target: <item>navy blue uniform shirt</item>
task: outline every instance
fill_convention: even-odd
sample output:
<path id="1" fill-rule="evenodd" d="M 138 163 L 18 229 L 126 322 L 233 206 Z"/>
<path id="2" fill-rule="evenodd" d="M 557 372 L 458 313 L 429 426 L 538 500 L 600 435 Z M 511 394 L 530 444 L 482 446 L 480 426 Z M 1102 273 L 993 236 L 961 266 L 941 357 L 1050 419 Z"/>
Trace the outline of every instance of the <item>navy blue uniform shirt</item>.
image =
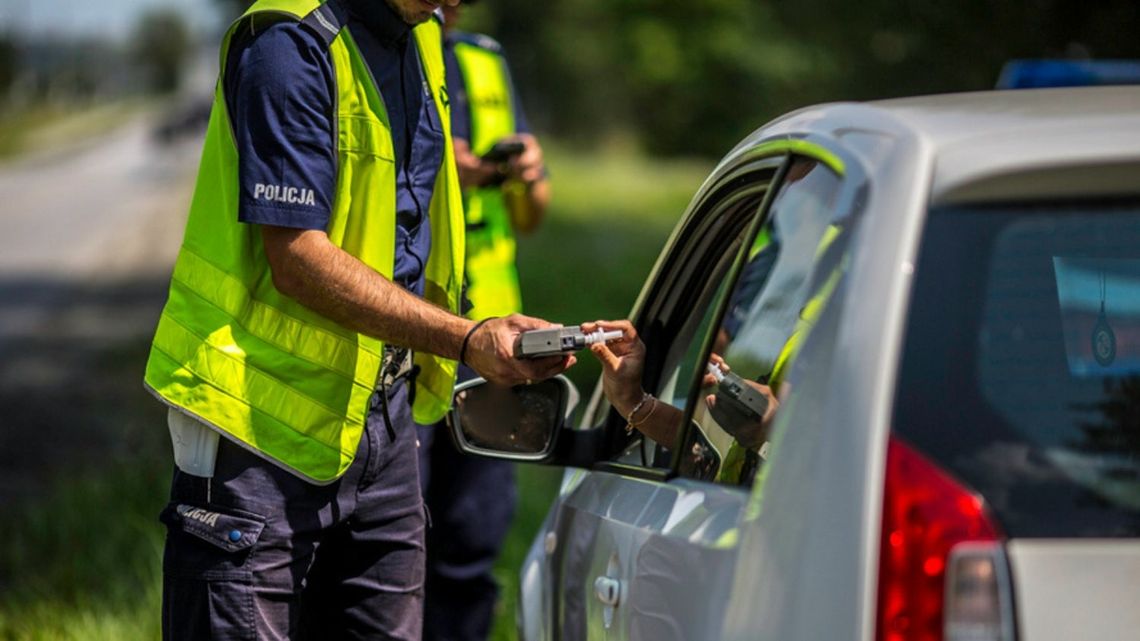
<path id="1" fill-rule="evenodd" d="M 502 55 L 501 47 L 494 39 L 483 35 L 454 31 L 447 34 L 444 45 L 444 51 L 446 71 L 446 79 L 450 101 L 452 137 L 471 141 L 471 124 L 469 103 L 465 83 L 454 50 L 455 43 L 461 42 L 490 50 Z M 516 133 L 531 133 L 508 68 L 506 75 L 509 89 L 513 104 Z"/>
<path id="2" fill-rule="evenodd" d="M 337 154 L 334 136 L 335 73 L 326 48 L 317 35 L 296 22 L 284 21 L 234 40 L 228 57 L 224 90 L 235 131 L 239 163 L 240 198 L 238 215 L 240 222 L 326 230 L 336 187 Z M 420 296 L 423 292 L 423 270 L 431 245 L 428 209 L 444 149 L 441 120 L 425 80 L 411 28 L 384 1 L 346 0 L 349 11 L 348 29 L 373 76 L 388 111 L 396 162 L 396 245 L 393 281 Z"/>

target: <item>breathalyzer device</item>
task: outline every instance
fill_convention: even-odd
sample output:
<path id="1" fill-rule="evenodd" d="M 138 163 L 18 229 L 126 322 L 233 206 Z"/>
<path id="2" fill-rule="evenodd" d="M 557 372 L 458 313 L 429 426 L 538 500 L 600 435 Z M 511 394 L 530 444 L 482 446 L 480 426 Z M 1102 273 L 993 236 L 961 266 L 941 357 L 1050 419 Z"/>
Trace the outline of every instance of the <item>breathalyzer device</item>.
<path id="1" fill-rule="evenodd" d="M 717 405 L 723 405 L 720 419 L 713 415 L 719 422 L 753 421 L 760 421 L 768 410 L 768 399 L 761 392 L 750 385 L 743 379 L 731 371 L 726 373 L 721 371 L 715 364 L 709 362 L 707 370 L 718 382 L 716 394 Z"/>
<path id="2" fill-rule="evenodd" d="M 574 352 L 583 349 L 592 344 L 599 342 L 607 342 L 621 338 L 622 334 L 621 330 L 605 331 L 600 329 L 595 332 L 587 334 L 577 327 L 555 328 L 532 330 L 520 334 L 515 346 L 515 357 L 520 358 L 537 358 Z"/>

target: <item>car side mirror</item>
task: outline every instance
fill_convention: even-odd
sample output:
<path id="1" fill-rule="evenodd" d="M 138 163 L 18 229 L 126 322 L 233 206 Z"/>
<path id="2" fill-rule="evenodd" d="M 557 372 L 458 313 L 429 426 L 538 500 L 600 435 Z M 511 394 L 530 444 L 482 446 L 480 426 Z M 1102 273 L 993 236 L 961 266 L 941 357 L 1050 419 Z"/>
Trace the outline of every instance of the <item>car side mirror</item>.
<path id="1" fill-rule="evenodd" d="M 574 384 L 563 376 L 559 376 L 527 386 L 505 387 L 493 384 L 482 378 L 476 378 L 458 385 L 455 389 L 452 409 L 448 416 L 448 423 L 455 443 L 462 452 L 520 461 L 541 461 L 548 458 L 554 451 L 558 436 L 569 420 L 578 403 L 580 396 Z"/>

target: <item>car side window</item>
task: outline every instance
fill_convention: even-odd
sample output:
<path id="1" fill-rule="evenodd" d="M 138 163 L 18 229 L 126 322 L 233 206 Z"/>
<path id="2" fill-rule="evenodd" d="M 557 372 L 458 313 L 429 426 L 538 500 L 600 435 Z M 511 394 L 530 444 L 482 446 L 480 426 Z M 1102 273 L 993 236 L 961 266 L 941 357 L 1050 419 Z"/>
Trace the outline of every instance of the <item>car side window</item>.
<path id="1" fill-rule="evenodd" d="M 682 476 L 731 484 L 749 484 L 767 455 L 767 432 L 781 400 L 787 392 L 787 374 L 798 353 L 800 344 L 838 283 L 846 237 L 844 226 L 834 216 L 842 178 L 823 162 L 805 157 L 792 158 L 781 185 L 771 200 L 768 213 L 742 251 L 740 272 L 730 287 L 725 287 L 715 326 L 711 322 L 684 383 L 682 406 L 691 406 L 690 421 L 680 448 L 678 471 Z"/>
<path id="2" fill-rule="evenodd" d="M 754 226 L 769 186 L 783 160 L 777 157 L 760 161 L 729 179 L 701 203 L 699 212 L 679 234 L 677 245 L 672 247 L 655 282 L 648 291 L 638 322 L 641 338 L 646 343 L 647 357 L 643 387 L 663 402 L 684 409 L 690 381 L 700 367 L 701 340 L 717 320 L 713 311 L 722 307 L 730 286 L 730 276 L 750 228 Z M 672 465 L 672 454 L 681 432 L 676 431 L 668 442 L 659 443 L 633 429 L 628 435 L 614 461 L 623 464 L 668 470 Z M 624 420 L 611 412 L 611 426 L 624 425 Z"/>
<path id="3" fill-rule="evenodd" d="M 703 371 L 703 349 L 702 340 L 708 333 L 716 318 L 715 310 L 722 308 L 726 297 L 730 290 L 730 280 L 731 255 L 726 255 L 714 276 L 710 280 L 709 299 L 704 304 L 694 307 L 694 311 L 699 312 L 693 316 L 694 330 L 689 341 L 678 341 L 675 348 L 680 357 L 670 369 L 657 390 L 650 390 L 659 400 L 684 411 L 687 405 L 689 393 L 689 383 Z M 660 465 L 670 465 L 668 457 L 660 456 Z M 743 234 L 735 246 L 737 254 L 743 239 Z M 675 443 L 667 443 L 668 448 L 672 448 Z M 755 207 L 759 211 L 759 202 Z M 679 430 L 676 439 L 680 437 Z"/>

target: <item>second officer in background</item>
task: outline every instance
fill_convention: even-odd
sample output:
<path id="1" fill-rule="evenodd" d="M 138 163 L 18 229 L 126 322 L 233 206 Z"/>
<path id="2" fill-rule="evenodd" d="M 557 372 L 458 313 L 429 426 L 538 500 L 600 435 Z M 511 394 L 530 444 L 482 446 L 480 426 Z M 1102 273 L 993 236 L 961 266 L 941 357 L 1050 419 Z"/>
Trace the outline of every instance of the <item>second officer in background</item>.
<path id="1" fill-rule="evenodd" d="M 476 320 L 519 312 L 522 306 L 515 260 L 515 233 L 532 231 L 542 220 L 550 195 L 541 147 L 530 131 L 512 83 L 501 46 L 490 37 L 454 30 L 462 6 L 445 8 L 447 82 L 451 99 L 452 131 L 464 200 L 467 232 L 466 295 L 472 306 L 466 316 Z M 507 462 L 464 456 L 454 448 L 442 425 L 419 427 L 421 483 L 433 522 L 427 536 L 427 565 L 424 640 L 481 641 L 489 635 L 498 589 L 491 572 L 513 517 L 516 495 L 513 467 Z M 463 367 L 459 374 L 460 382 L 475 375 Z"/>

